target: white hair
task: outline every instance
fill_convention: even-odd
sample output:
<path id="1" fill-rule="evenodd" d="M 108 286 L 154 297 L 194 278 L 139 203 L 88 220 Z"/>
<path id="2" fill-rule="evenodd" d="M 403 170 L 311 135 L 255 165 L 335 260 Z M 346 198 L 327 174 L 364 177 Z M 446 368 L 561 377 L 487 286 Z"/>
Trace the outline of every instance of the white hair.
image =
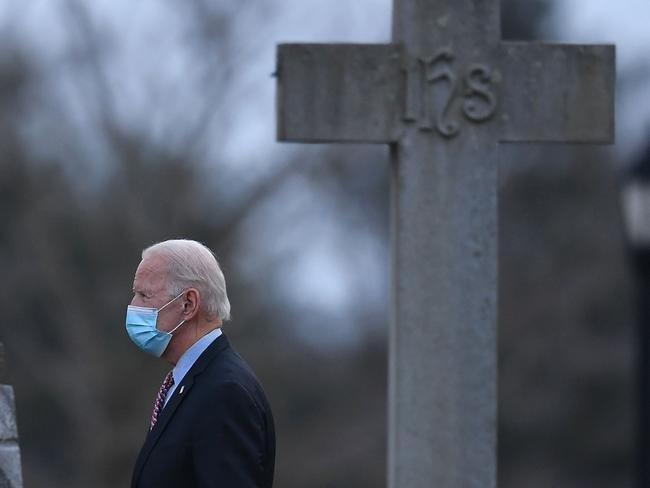
<path id="1" fill-rule="evenodd" d="M 217 316 L 223 321 L 230 320 L 230 303 L 227 296 L 225 278 L 214 254 L 208 247 L 196 241 L 184 239 L 174 239 L 156 243 L 142 251 L 142 259 L 154 255 L 162 257 L 167 263 L 169 267 L 168 291 L 171 296 L 177 296 L 186 289 L 192 287 L 199 291 L 205 312 L 209 316 Z"/>

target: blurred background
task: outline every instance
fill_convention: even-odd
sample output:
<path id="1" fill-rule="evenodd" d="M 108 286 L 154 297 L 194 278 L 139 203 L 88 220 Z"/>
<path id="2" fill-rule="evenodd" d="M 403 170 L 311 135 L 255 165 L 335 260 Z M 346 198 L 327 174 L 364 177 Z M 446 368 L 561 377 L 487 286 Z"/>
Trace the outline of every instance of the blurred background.
<path id="1" fill-rule="evenodd" d="M 224 329 L 261 378 L 274 409 L 278 435 L 277 488 L 374 488 L 386 485 L 386 368 L 388 280 L 388 148 L 381 146 L 310 146 L 275 143 L 273 59 L 276 43 L 292 41 L 387 42 L 390 38 L 391 0 L 241 0 L 234 2 L 211 0 L 36 0 L 0 3 L 0 311 L 0 338 L 7 350 L 8 380 L 15 388 L 25 487 L 125 487 L 146 431 L 154 397 L 168 366 L 138 351 L 124 332 L 124 316 L 142 247 L 173 236 L 195 238 L 213 248 L 224 267 L 234 318 Z M 644 0 L 599 1 L 501 0 L 503 38 L 617 43 L 618 48 L 617 143 L 614 147 L 502 145 L 500 216 L 499 487 L 633 487 L 640 441 L 644 330 L 638 322 L 648 315 L 650 216 L 643 213 L 650 172 L 644 160 L 650 116 L 649 6 Z"/>

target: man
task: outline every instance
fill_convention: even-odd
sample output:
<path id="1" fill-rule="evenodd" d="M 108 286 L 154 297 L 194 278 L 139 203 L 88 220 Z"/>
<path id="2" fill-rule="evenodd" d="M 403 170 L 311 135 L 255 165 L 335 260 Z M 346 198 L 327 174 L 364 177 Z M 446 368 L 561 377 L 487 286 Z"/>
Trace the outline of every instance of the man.
<path id="1" fill-rule="evenodd" d="M 231 347 L 221 328 L 224 321 L 229 319 L 230 309 L 224 277 L 212 252 L 202 244 L 188 240 L 169 240 L 154 245 L 144 250 L 134 278 L 132 303 L 127 308 L 126 329 L 133 342 L 144 351 L 162 358 L 174 366 L 165 379 L 156 399 L 148 432 L 133 472 L 132 487 L 147 488 L 217 487 L 222 488 L 271 488 L 273 481 L 275 446 L 274 424 L 269 404 L 259 383 L 251 369 Z"/>

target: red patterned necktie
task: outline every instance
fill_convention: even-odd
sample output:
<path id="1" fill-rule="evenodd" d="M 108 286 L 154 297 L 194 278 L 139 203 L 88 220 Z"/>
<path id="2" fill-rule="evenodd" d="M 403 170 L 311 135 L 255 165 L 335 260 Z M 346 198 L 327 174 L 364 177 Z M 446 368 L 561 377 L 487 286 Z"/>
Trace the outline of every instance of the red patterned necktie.
<path id="1" fill-rule="evenodd" d="M 174 383 L 173 370 L 166 375 L 166 376 L 158 392 L 155 402 L 151 418 L 150 429 L 151 431 L 156 424 L 158 416 L 164 405 L 166 396 L 169 390 Z"/>

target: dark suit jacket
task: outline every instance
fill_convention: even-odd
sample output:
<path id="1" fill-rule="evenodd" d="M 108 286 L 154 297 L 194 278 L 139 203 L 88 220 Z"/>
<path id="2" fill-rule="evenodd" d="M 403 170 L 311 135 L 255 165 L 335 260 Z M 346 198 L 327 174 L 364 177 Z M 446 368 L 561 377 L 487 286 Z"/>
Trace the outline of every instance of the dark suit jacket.
<path id="1" fill-rule="evenodd" d="M 135 465 L 131 487 L 136 488 L 178 488 L 207 487 L 230 488 L 272 488 L 275 454 L 275 434 L 271 410 L 261 386 L 249 366 L 230 346 L 226 336 L 221 334 L 200 356 L 177 387 L 159 417 L 152 431 L 148 433 Z"/>

